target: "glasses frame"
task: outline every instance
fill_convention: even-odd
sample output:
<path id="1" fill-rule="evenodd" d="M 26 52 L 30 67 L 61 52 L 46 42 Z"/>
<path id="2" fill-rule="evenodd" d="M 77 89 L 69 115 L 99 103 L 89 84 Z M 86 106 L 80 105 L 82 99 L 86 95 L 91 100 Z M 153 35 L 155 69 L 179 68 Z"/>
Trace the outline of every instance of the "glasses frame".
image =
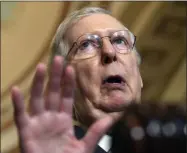
<path id="1" fill-rule="evenodd" d="M 137 38 L 138 37 L 131 32 L 132 31 L 126 30 L 119 30 L 114 32 L 113 33 L 112 31 L 111 36 L 106 36 L 100 37 L 100 36 L 98 37 L 102 40 L 104 38 L 108 37 L 111 43 L 111 38 L 114 33 L 121 31 L 128 31 L 131 35 L 132 33 L 133 38 L 134 36 L 134 41 L 132 45 L 132 48 L 130 50 L 132 51 L 134 49 L 136 42 Z M 77 42 L 80 38 L 81 37 L 85 35 L 95 35 L 99 36 L 97 34 L 87 33 L 85 34 L 84 34 L 78 37 L 75 42 L 74 41 L 71 47 L 68 52 L 67 56 L 66 57 L 68 58 L 70 54 L 73 50 L 73 49 L 76 44 L 77 48 L 75 50 L 76 52 L 79 47 L 77 43 Z M 130 52 L 126 53 L 121 53 L 123 54 L 127 54 Z M 103 45 L 103 41 L 101 47 L 101 49 Z"/>

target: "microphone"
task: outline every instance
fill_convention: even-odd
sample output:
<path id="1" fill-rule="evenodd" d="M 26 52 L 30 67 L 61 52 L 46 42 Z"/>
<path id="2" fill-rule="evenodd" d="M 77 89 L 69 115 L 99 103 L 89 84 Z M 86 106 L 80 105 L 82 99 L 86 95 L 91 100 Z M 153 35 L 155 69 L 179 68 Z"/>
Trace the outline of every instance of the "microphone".
<path id="1" fill-rule="evenodd" d="M 127 106 L 124 111 L 122 118 L 115 124 L 112 130 L 112 138 L 113 136 L 112 145 L 112 153 L 186 153 L 186 144 L 187 128 L 186 119 L 187 115 L 186 110 L 186 105 L 168 104 L 160 104 L 157 102 L 151 103 L 145 102 L 147 103 L 137 104 L 134 103 Z"/>

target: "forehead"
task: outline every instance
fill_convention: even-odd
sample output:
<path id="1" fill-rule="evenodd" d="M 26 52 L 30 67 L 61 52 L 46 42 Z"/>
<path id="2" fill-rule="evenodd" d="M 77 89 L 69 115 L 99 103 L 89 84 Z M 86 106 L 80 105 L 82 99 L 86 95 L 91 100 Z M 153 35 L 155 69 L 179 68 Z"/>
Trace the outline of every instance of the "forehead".
<path id="1" fill-rule="evenodd" d="M 118 30 L 126 28 L 120 23 L 120 22 L 113 17 L 109 15 L 105 14 L 92 14 L 94 15 L 87 16 L 78 21 L 70 30 L 69 28 L 68 35 L 70 42 L 72 42 L 76 41 L 77 38 L 86 33 L 95 33 L 101 35 L 107 35 L 109 32 Z"/>

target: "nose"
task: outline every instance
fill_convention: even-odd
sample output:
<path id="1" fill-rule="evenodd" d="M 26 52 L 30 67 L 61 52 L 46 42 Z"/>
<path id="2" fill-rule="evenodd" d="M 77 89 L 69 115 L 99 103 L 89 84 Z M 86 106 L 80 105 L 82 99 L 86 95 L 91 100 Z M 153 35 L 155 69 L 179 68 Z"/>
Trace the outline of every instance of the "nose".
<path id="1" fill-rule="evenodd" d="M 114 48 L 109 39 L 105 37 L 104 39 L 103 37 L 103 42 L 101 50 L 101 58 L 102 64 L 109 64 L 117 60 L 116 56 L 116 52 Z"/>

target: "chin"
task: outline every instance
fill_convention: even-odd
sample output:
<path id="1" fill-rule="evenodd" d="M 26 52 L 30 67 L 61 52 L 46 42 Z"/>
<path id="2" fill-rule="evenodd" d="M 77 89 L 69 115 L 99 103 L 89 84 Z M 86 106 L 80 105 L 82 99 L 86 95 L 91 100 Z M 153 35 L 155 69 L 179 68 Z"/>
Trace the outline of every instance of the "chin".
<path id="1" fill-rule="evenodd" d="M 106 99 L 100 101 L 100 106 L 99 106 L 103 111 L 110 112 L 116 112 L 123 111 L 125 107 L 129 105 L 129 104 L 133 102 L 133 98 L 130 96 L 128 95 L 130 94 L 126 94 L 123 92 L 112 92 L 114 93 L 110 93 Z"/>

